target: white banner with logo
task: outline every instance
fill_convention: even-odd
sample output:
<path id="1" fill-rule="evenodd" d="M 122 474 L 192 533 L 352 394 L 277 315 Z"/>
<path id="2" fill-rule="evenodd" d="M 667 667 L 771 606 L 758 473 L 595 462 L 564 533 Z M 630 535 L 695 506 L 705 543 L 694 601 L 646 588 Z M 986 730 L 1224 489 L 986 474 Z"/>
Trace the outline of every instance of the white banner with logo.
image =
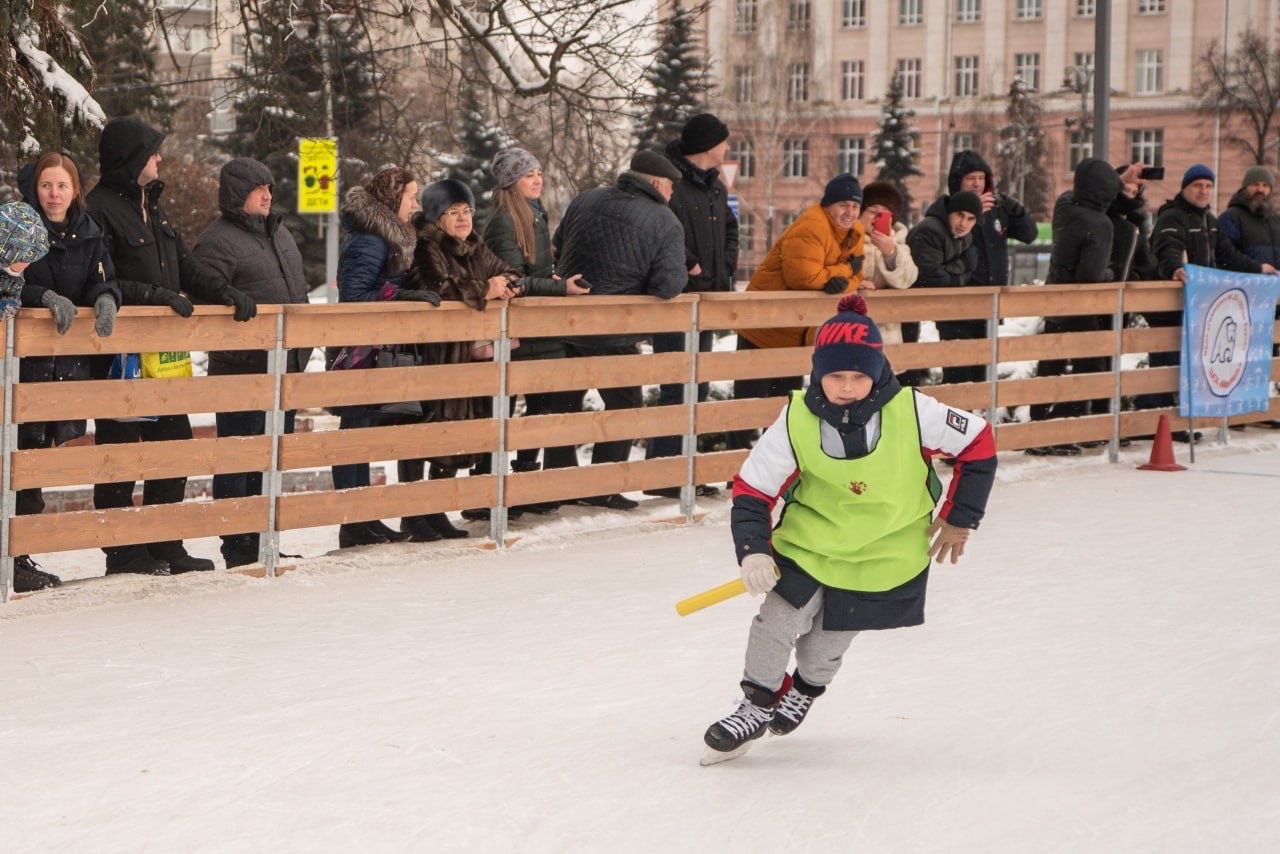
<path id="1" fill-rule="evenodd" d="M 1276 304 L 1280 294 L 1280 276 L 1238 273 L 1188 264 L 1184 293 L 1185 305 L 1179 391 L 1181 416 L 1217 418 L 1268 410 Z"/>

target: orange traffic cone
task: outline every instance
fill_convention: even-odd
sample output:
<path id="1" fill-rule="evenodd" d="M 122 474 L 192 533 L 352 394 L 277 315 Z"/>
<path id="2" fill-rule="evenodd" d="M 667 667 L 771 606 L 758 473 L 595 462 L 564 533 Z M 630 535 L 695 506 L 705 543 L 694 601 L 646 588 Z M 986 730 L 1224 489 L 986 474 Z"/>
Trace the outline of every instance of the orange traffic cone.
<path id="1" fill-rule="evenodd" d="M 1185 466 L 1176 463 L 1173 452 L 1171 431 L 1167 414 L 1161 414 L 1159 420 L 1149 461 L 1149 463 L 1136 467 L 1141 470 L 1176 471 L 1185 470 Z"/>

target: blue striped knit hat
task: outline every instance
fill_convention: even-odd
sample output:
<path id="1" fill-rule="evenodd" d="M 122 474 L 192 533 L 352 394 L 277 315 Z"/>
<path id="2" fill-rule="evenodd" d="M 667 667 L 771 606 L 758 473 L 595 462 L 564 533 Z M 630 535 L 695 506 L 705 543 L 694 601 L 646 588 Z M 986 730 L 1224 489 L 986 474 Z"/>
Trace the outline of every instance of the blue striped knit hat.
<path id="1" fill-rule="evenodd" d="M 0 205 L 0 267 L 7 267 L 16 263 L 37 261 L 46 255 L 49 249 L 48 235 L 40 216 L 30 205 L 19 201 L 12 201 Z"/>

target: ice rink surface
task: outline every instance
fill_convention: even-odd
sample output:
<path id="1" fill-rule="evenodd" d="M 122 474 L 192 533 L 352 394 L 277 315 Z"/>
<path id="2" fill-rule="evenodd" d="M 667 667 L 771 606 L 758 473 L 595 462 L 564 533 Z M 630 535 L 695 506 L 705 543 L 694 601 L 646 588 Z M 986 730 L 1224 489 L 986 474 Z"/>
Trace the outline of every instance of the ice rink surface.
<path id="1" fill-rule="evenodd" d="M 778 852 L 1280 852 L 1280 562 L 1275 520 L 1280 487 L 1280 435 L 1251 430 L 1229 447 L 1204 447 L 1191 471 L 1135 472 L 1150 446 L 1131 449 L 1120 464 L 1005 455 L 988 516 L 959 565 L 934 568 L 925 627 L 859 636 L 833 686 L 794 735 L 763 740 L 740 761 L 700 768 L 701 732 L 736 702 L 746 633 L 757 603 L 745 596 L 680 619 L 673 602 L 735 576 L 726 498 L 704 501 L 698 525 L 668 524 L 676 504 L 654 498 L 633 514 L 567 508 L 504 550 L 402 544 L 326 553 L 333 529 L 293 542 L 308 558 L 276 581 L 219 572 L 161 580 L 112 577 L 0 605 L 0 780 L 0 851 L 49 851 Z"/>

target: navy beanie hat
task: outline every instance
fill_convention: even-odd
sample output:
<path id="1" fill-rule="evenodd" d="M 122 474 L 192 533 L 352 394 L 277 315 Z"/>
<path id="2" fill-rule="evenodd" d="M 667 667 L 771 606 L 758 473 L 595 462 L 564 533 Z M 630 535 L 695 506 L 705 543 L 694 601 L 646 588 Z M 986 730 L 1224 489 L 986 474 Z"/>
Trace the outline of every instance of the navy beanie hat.
<path id="1" fill-rule="evenodd" d="M 729 135 L 729 129 L 725 123 L 711 113 L 700 113 L 689 119 L 683 127 L 680 141 L 681 153 L 686 155 L 700 153 L 708 151 L 727 139 Z"/>
<path id="2" fill-rule="evenodd" d="M 971 191 L 962 191 L 949 196 L 947 203 L 947 210 L 948 214 L 962 211 L 972 213 L 976 218 L 981 219 L 983 212 L 981 197 Z"/>
<path id="3" fill-rule="evenodd" d="M 1181 184 L 1181 188 L 1184 188 L 1191 183 L 1195 181 L 1204 179 L 1216 183 L 1216 179 L 1213 171 L 1206 165 L 1197 163 L 1191 166 L 1184 174 Z"/>
<path id="4" fill-rule="evenodd" d="M 824 207 L 840 202 L 853 201 L 861 204 L 863 200 L 863 193 L 862 188 L 857 178 L 848 173 L 843 173 L 834 177 L 827 183 L 820 204 Z"/>
<path id="5" fill-rule="evenodd" d="M 472 191 L 462 182 L 452 179 L 445 179 L 429 185 L 420 191 L 419 201 L 422 211 L 422 216 L 425 221 L 434 223 L 450 206 L 462 202 L 475 209 L 475 200 Z"/>
<path id="6" fill-rule="evenodd" d="M 845 295 L 839 302 L 836 315 L 827 320 L 817 329 L 812 360 L 812 383 L 819 383 L 826 374 L 839 371 L 858 371 L 876 380 L 880 378 L 886 365 L 881 334 L 875 323 L 867 314 L 867 303 L 859 293 Z"/>

